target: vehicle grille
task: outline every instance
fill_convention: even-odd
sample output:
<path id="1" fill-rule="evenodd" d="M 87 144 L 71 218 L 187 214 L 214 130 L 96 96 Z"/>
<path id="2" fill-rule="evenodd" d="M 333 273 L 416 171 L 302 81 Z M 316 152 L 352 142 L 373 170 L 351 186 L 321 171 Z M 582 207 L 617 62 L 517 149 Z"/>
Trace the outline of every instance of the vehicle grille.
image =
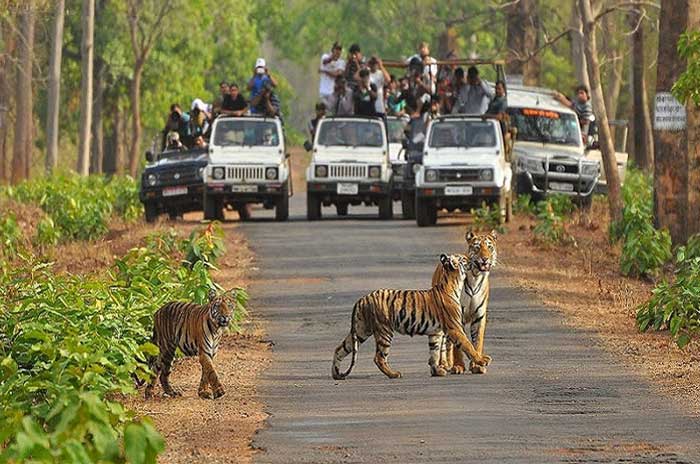
<path id="1" fill-rule="evenodd" d="M 362 179 L 367 177 L 367 166 L 361 164 L 357 165 L 345 164 L 333 164 L 329 166 L 329 178 L 350 179 Z"/>
<path id="2" fill-rule="evenodd" d="M 572 174 L 578 174 L 578 164 L 566 164 L 561 162 L 555 161 L 550 160 L 549 165 L 549 172 L 558 173 L 565 174 L 563 173 Z"/>
<path id="3" fill-rule="evenodd" d="M 473 169 L 447 169 L 445 170 L 441 169 L 438 173 L 438 177 L 439 181 L 443 182 L 466 181 L 475 181 L 479 180 L 479 170 Z"/>
<path id="4" fill-rule="evenodd" d="M 265 167 L 249 166 L 247 167 L 228 167 L 227 174 L 227 180 L 265 180 Z"/>
<path id="5" fill-rule="evenodd" d="M 161 172 L 157 174 L 160 185 L 180 185 L 195 182 L 199 180 L 198 172 L 198 168 L 187 168 L 185 169 L 172 169 Z"/>

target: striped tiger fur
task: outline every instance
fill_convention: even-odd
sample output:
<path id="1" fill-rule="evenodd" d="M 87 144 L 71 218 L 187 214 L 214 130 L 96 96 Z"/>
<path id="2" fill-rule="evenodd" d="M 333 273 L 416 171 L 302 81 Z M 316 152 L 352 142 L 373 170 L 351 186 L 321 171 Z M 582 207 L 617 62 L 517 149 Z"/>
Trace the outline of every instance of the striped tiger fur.
<path id="1" fill-rule="evenodd" d="M 169 384 L 169 377 L 174 356 L 177 348 L 187 357 L 198 355 L 202 371 L 198 393 L 201 398 L 212 398 L 212 393 L 208 392 L 210 385 L 215 399 L 224 395 L 224 389 L 220 382 L 213 363 L 223 331 L 230 323 L 232 314 L 225 298 L 217 295 L 215 290 L 211 289 L 209 293 L 209 303 L 205 305 L 185 302 L 170 302 L 161 307 L 155 314 L 152 341 L 160 350 L 159 355 L 151 360 L 150 364 L 154 375 L 145 391 L 146 398 L 152 397 L 154 385 L 158 376 L 164 393 L 169 396 L 177 396 L 181 395 Z"/>
<path id="2" fill-rule="evenodd" d="M 460 298 L 466 274 L 467 262 L 456 255 L 448 256 L 442 253 L 440 260 L 445 276 L 439 283 L 428 290 L 403 290 L 381 289 L 364 296 L 355 303 L 352 314 L 350 332 L 335 350 L 332 366 L 332 377 L 337 380 L 342 380 L 348 376 L 355 364 L 360 344 L 373 335 L 376 343 L 376 351 L 374 362 L 381 371 L 390 378 L 400 378 L 401 373 L 392 369 L 388 363 L 389 350 L 395 332 L 407 335 L 427 335 L 429 339 L 429 364 L 432 376 L 444 376 L 448 372 L 439 366 L 440 344 L 444 333 L 478 365 L 487 365 L 490 360 L 488 356 L 477 353 L 462 328 Z M 348 371 L 340 373 L 340 362 L 352 352 L 352 358 Z"/>
<path id="3" fill-rule="evenodd" d="M 490 293 L 489 274 L 492 267 L 497 264 L 496 232 L 492 231 L 488 234 L 478 235 L 469 230 L 465 237 L 467 244 L 467 255 L 462 255 L 467 261 L 467 274 L 460 300 L 462 309 L 462 322 L 465 332 L 469 332 L 476 350 L 479 354 L 483 353 L 484 339 L 487 316 L 487 310 Z M 465 363 L 460 350 L 455 348 L 450 340 L 446 336 L 442 342 L 440 366 L 445 369 L 457 374 L 465 373 Z M 437 266 L 434 272 L 432 280 L 433 286 L 444 278 L 444 271 L 441 266 Z M 470 369 L 471 373 L 486 373 L 486 367 L 470 362 Z"/>

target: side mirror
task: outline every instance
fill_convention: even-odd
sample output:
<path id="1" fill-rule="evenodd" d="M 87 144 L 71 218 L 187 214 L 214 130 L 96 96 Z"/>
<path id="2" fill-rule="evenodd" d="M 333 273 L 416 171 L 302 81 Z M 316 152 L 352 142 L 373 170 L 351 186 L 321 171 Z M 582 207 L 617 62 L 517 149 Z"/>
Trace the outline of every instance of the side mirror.
<path id="1" fill-rule="evenodd" d="M 153 162 L 156 160 L 152 151 L 149 150 L 145 152 L 145 154 L 146 160 L 149 162 Z"/>
<path id="2" fill-rule="evenodd" d="M 313 147 L 312 143 L 308 140 L 306 140 L 303 145 L 305 150 L 310 153 Z"/>

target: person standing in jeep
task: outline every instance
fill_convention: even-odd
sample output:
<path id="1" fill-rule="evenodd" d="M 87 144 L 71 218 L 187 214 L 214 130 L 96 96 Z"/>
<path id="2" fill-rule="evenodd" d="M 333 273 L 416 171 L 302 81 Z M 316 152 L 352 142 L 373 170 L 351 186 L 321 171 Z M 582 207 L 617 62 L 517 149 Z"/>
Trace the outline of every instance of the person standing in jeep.
<path id="1" fill-rule="evenodd" d="M 319 95 L 322 100 L 327 100 L 332 94 L 334 90 L 335 79 L 339 76 L 343 76 L 346 65 L 345 60 L 341 59 L 342 45 L 335 41 L 330 52 L 322 55 L 319 70 L 320 75 L 319 88 Z"/>
<path id="2" fill-rule="evenodd" d="M 368 116 L 376 116 L 376 102 L 378 95 L 377 86 L 370 81 L 370 72 L 367 68 L 360 70 L 359 74 L 360 80 L 357 89 L 354 93 L 354 107 L 355 115 Z"/>

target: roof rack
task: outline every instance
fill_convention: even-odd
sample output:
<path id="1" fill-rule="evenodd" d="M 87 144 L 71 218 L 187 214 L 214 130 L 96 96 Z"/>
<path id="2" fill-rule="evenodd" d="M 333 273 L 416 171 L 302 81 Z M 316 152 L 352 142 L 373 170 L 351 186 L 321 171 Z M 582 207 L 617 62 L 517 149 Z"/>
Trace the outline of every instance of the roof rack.
<path id="1" fill-rule="evenodd" d="M 457 114 L 441 115 L 437 117 L 437 120 L 441 121 L 453 119 L 465 119 L 470 118 L 470 119 L 493 120 L 498 120 L 497 115 L 487 114 L 463 114 L 459 113 Z"/>
<path id="2" fill-rule="evenodd" d="M 436 65 L 462 65 L 466 66 L 475 65 L 498 65 L 505 66 L 505 60 L 501 59 L 444 59 L 442 60 L 436 60 Z M 407 61 L 403 60 L 383 60 L 383 65 L 391 67 L 408 67 Z"/>
<path id="3" fill-rule="evenodd" d="M 377 116 L 357 115 L 332 115 L 330 116 L 324 116 L 323 119 L 365 119 L 370 120 L 383 121 L 383 118 Z"/>

